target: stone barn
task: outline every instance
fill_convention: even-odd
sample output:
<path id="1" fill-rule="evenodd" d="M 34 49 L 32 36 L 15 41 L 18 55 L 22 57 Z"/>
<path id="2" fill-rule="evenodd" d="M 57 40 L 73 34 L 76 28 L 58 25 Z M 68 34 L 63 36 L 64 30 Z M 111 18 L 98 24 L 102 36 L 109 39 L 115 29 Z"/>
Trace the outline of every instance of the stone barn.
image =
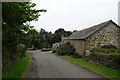
<path id="1" fill-rule="evenodd" d="M 111 20 L 104 22 L 89 28 L 87 28 L 83 30 L 75 32 L 69 36 L 67 37 L 62 37 L 62 41 L 65 42 L 69 42 L 73 45 L 74 45 L 75 48 L 77 53 L 82 54 L 87 50 L 89 50 L 95 47 L 112 44 L 113 45 L 119 48 L 120 48 L 120 26 L 119 26 L 114 22 Z"/>

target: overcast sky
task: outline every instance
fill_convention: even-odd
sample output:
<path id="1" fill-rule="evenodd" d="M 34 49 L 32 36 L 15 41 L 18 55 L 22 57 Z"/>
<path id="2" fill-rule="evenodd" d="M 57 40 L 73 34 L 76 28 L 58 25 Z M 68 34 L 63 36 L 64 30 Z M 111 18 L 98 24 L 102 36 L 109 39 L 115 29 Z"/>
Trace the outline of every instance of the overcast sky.
<path id="1" fill-rule="evenodd" d="M 47 31 L 51 31 L 53 32 L 59 28 L 63 28 L 68 31 L 79 30 L 83 30 L 81 29 L 87 28 L 100 23 L 111 19 L 118 24 L 118 1 L 120 1 L 120 0 L 32 0 L 32 2 L 36 3 L 36 9 L 46 9 L 47 11 L 46 13 L 42 13 L 38 21 L 35 21 L 31 22 L 31 25 L 35 26 L 35 29 L 40 30 L 41 27 Z"/>

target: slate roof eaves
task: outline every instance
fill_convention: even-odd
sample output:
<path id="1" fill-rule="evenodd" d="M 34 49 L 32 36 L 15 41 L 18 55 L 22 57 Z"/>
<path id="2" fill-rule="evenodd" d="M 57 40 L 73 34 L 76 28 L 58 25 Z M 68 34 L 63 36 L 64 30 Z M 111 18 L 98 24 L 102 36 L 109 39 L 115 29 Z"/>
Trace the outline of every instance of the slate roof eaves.
<path id="1" fill-rule="evenodd" d="M 66 39 L 85 39 L 99 30 L 106 26 L 110 23 L 110 22 L 115 23 L 111 20 L 104 22 L 89 28 L 84 29 L 80 31 L 78 31 L 65 38 Z M 117 25 L 116 22 L 115 24 Z M 119 27 L 120 27 L 120 26 L 119 25 Z"/>

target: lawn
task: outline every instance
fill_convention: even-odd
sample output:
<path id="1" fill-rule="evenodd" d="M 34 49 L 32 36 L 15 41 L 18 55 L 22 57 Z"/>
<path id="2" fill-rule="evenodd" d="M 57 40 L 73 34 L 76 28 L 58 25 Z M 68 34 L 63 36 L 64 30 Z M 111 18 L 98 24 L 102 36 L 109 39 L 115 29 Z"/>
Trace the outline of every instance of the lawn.
<path id="1" fill-rule="evenodd" d="M 28 64 L 29 60 L 29 58 L 30 58 L 28 54 L 27 54 L 21 59 L 12 67 L 3 72 L 2 78 L 3 76 L 4 79 L 2 80 L 7 80 L 5 79 L 9 80 L 7 79 L 11 80 L 13 80 L 9 78 L 17 78 L 15 80 L 17 79 L 18 80 L 20 79 L 26 68 Z"/>
<path id="2" fill-rule="evenodd" d="M 120 80 L 120 76 L 119 75 L 120 75 L 120 71 L 117 70 L 115 69 L 110 68 L 99 64 L 92 63 L 88 62 L 82 58 L 73 58 L 69 56 L 59 56 L 71 62 L 78 64 L 84 67 L 101 74 L 105 76 L 114 80 L 115 79 L 115 80 L 118 80 L 118 77 L 119 77 L 119 80 Z M 116 77 L 117 79 L 115 79 Z M 114 78 L 114 79 L 113 78 Z"/>

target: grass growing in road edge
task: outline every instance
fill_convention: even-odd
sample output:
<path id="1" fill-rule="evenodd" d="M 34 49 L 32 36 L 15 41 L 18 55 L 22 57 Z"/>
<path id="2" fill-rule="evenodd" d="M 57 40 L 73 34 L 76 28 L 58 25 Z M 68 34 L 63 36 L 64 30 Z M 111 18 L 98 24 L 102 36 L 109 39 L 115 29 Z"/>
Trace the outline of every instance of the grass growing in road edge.
<path id="1" fill-rule="evenodd" d="M 120 76 L 120 71 L 115 69 L 110 68 L 99 64 L 91 63 L 86 61 L 82 58 L 73 58 L 69 56 L 59 56 L 71 62 L 78 64 L 91 70 L 99 73 L 103 75 L 113 79 L 114 78 L 119 78 L 120 80 L 119 74 Z M 111 63 L 111 65 L 112 65 L 112 64 Z"/>
<path id="2" fill-rule="evenodd" d="M 20 79 L 28 64 L 30 58 L 29 54 L 25 54 L 25 56 L 21 59 L 12 67 L 7 70 L 8 71 L 3 72 L 3 76 L 4 80 L 6 78 L 16 78 Z"/>

